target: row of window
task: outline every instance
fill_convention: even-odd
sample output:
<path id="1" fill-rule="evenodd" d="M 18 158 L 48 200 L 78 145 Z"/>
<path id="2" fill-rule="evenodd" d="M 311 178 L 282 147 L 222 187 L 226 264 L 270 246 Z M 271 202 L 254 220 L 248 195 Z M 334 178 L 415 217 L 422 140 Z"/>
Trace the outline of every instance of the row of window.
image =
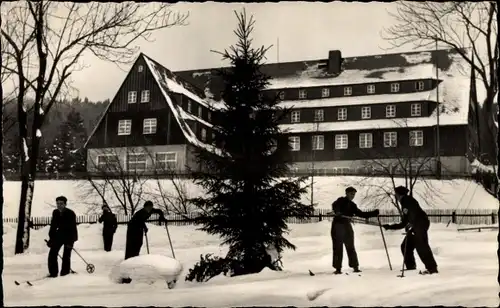
<path id="1" fill-rule="evenodd" d="M 376 84 L 371 84 L 366 86 L 367 94 L 376 94 Z M 422 91 L 425 89 L 425 85 L 424 81 L 416 81 L 415 84 L 415 89 L 418 91 Z M 391 83 L 390 87 L 392 93 L 398 93 L 400 90 L 400 83 Z M 352 86 L 344 86 L 343 92 L 344 96 L 352 96 Z M 298 89 L 299 99 L 307 99 L 307 89 Z M 322 98 L 330 97 L 330 89 L 326 87 L 322 89 Z M 284 91 L 280 91 L 279 95 L 280 101 L 286 99 Z"/>
<path id="2" fill-rule="evenodd" d="M 126 156 L 126 170 L 133 171 L 143 171 L 147 170 L 148 166 L 148 157 L 152 158 L 150 154 L 142 153 L 128 153 Z M 177 159 L 177 152 L 156 152 L 154 158 L 154 167 L 157 169 L 166 170 L 170 170 L 176 167 Z M 102 169 L 113 170 L 121 170 L 120 161 L 117 155 L 109 154 L 97 155 L 97 167 L 102 170 Z"/>
<path id="3" fill-rule="evenodd" d="M 420 103 L 411 104 L 411 116 L 414 117 L 421 116 L 422 112 L 422 107 Z M 392 118 L 396 117 L 396 105 L 386 105 L 386 118 Z M 324 121 L 324 109 L 315 109 L 314 112 L 314 121 L 319 122 Z M 361 119 L 371 119 L 371 107 L 367 106 L 361 108 Z M 342 121 L 347 119 L 347 108 L 339 108 L 337 112 L 337 120 Z M 296 110 L 291 112 L 291 123 L 300 123 L 300 110 Z"/>
<path id="4" fill-rule="evenodd" d="M 150 102 L 150 90 L 142 90 L 141 92 L 140 103 L 146 103 Z M 137 91 L 130 91 L 128 92 L 128 96 L 127 98 L 128 104 L 133 104 L 137 103 Z"/>
<path id="5" fill-rule="evenodd" d="M 144 135 L 151 134 L 155 134 L 157 131 L 157 119 L 155 118 L 147 118 L 143 120 L 143 133 Z M 118 125 L 118 132 L 117 134 L 121 136 L 127 135 L 131 135 L 132 127 L 132 120 L 128 119 L 123 119 L 125 120 L 119 120 Z M 207 131 L 205 128 L 201 128 L 201 140 L 206 143 L 207 137 Z"/>
<path id="6" fill-rule="evenodd" d="M 418 147 L 423 146 L 423 131 L 418 130 L 409 132 L 409 145 L 411 146 Z M 358 143 L 359 148 L 365 149 L 373 147 L 373 133 L 360 133 Z M 397 132 L 384 132 L 384 147 L 388 148 L 397 147 L 397 143 L 398 137 Z M 339 150 L 348 148 L 348 134 L 337 134 L 335 137 L 335 149 Z M 314 135 L 312 138 L 312 150 L 324 150 L 324 135 Z M 289 136 L 290 151 L 300 151 L 300 136 Z"/>

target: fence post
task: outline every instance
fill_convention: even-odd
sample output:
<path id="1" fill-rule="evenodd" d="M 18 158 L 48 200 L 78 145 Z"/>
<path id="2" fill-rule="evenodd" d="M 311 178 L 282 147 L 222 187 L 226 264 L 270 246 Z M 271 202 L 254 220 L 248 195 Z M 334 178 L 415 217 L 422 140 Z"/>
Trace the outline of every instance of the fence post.
<path id="1" fill-rule="evenodd" d="M 322 216 L 321 211 L 318 216 L 318 222 L 321 222 L 322 220 Z"/>
<path id="2" fill-rule="evenodd" d="M 452 223 L 456 224 L 457 223 L 456 216 L 456 211 L 453 211 L 452 214 Z"/>
<path id="3" fill-rule="evenodd" d="M 495 225 L 496 223 L 496 217 L 495 219 L 496 215 L 495 211 L 493 211 L 491 215 L 492 220 L 492 224 Z"/>

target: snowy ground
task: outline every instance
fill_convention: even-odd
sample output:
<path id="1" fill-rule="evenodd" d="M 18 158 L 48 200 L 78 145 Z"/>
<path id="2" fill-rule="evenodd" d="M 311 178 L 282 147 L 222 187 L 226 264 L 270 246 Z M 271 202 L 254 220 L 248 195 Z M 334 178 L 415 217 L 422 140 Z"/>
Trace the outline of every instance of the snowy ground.
<path id="1" fill-rule="evenodd" d="M 477 183 L 465 180 L 442 181 L 434 180 L 428 180 L 417 184 L 415 189 L 417 198 L 423 208 L 456 209 L 494 209 L 498 208 L 498 202 Z M 352 185 L 359 190 L 355 201 L 363 208 L 386 208 L 391 206 L 386 196 L 384 201 L 378 196 L 385 195 L 385 191 L 392 191 L 392 184 L 388 178 L 370 178 L 338 176 L 334 177 L 314 177 L 314 199 L 318 208 L 329 208 L 332 201 L 343 194 L 346 187 Z M 55 207 L 55 198 L 60 195 L 65 195 L 68 199 L 69 207 L 75 211 L 77 215 L 95 214 L 100 212 L 100 198 L 89 190 L 90 186 L 84 181 L 36 181 L 32 217 L 49 216 Z M 20 189 L 20 182 L 6 182 L 4 189 L 5 204 L 4 209 L 4 217 L 11 218 L 17 218 Z M 157 182 L 153 180 L 146 183 L 145 192 L 141 198 L 154 200 L 160 196 Z M 202 195 L 202 191 L 191 180 L 182 180 L 188 198 Z M 160 184 L 164 195 L 176 196 L 176 192 L 173 188 L 172 182 L 164 179 Z M 108 200 L 111 205 L 118 204 L 113 198 L 109 188 L 108 195 Z M 302 197 L 304 202 L 310 202 L 310 192 Z M 399 180 L 396 185 L 404 185 L 403 180 Z"/>
<path id="2" fill-rule="evenodd" d="M 109 279 L 110 270 L 123 259 L 125 229 L 123 225 L 118 228 L 112 253 L 102 251 L 99 225 L 79 225 L 80 240 L 75 246 L 86 259 L 95 265 L 95 274 L 85 274 L 85 264 L 74 253 L 72 267 L 78 274 L 40 282 L 32 287 L 14 285 L 13 281 L 38 278 L 46 274 L 46 261 L 48 249 L 43 242 L 49 228 L 33 231 L 30 251 L 24 255 L 13 257 L 15 226 L 5 225 L 4 246 L 5 251 L 4 290 L 6 306 L 84 305 L 89 306 L 200 306 L 215 307 L 248 306 L 394 306 L 402 305 L 431 306 L 437 305 L 478 307 L 498 305 L 497 265 L 496 256 L 496 232 L 457 232 L 456 226 L 432 225 L 430 233 L 430 241 L 440 269 L 440 275 L 422 276 L 410 271 L 405 278 L 397 278 L 402 260 L 399 247 L 402 236 L 400 231 L 385 232 L 394 271 L 389 270 L 379 229 L 373 226 L 355 225 L 357 248 L 363 272 L 361 277 L 354 274 L 337 276 L 331 275 L 331 244 L 329 236 L 330 222 L 292 225 L 289 237 L 297 247 L 297 251 L 287 251 L 284 257 L 284 272 L 264 271 L 258 274 L 235 278 L 217 277 L 205 284 L 191 283 L 180 280 L 175 289 L 169 290 L 164 283 L 119 285 Z M 187 226 L 170 228 L 177 259 L 183 263 L 183 278 L 202 253 L 224 254 L 226 250 L 219 247 L 220 240 Z M 148 234 L 151 254 L 171 255 L 165 228 L 151 225 Z M 329 288 L 313 302 L 307 300 L 307 294 Z M 315 277 L 308 276 L 308 268 L 317 273 Z M 142 254 L 147 253 L 143 246 Z"/>

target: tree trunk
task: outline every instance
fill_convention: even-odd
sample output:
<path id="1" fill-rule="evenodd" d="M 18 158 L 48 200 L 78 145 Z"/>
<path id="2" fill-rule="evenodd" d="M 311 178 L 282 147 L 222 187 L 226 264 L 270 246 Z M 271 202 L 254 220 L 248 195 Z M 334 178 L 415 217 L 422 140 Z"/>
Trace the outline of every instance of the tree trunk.
<path id="1" fill-rule="evenodd" d="M 15 254 L 20 254 L 24 252 L 29 246 L 30 231 L 29 226 L 29 221 L 31 217 L 31 208 L 33 196 L 34 188 L 34 180 L 30 179 L 32 175 L 28 174 L 29 175 L 23 175 L 21 179 L 21 191 L 18 221 L 17 235 L 16 238 Z"/>
<path id="2" fill-rule="evenodd" d="M 497 130 L 497 143 L 496 141 L 497 147 L 497 170 L 496 175 L 497 173 L 497 179 L 500 179 L 499 175 L 500 173 L 500 155 L 499 151 L 500 147 L 500 130 Z M 499 267 L 498 271 L 497 280 L 497 281 L 500 287 L 500 221 L 498 222 L 499 226 L 499 229 L 497 237 L 498 246 L 497 247 L 497 255 Z M 496 185 L 497 191 L 496 190 L 497 195 L 497 199 L 499 199 L 498 218 L 500 218 L 500 185 Z M 500 122 L 500 113 L 497 113 L 497 118 L 499 124 Z M 500 299 L 500 291 L 498 295 Z"/>

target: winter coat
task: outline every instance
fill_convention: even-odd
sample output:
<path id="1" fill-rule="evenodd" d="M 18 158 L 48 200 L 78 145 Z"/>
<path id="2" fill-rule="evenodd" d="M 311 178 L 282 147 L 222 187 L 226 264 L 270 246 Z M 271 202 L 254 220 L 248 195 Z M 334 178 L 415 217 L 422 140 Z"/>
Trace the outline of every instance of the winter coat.
<path id="1" fill-rule="evenodd" d="M 429 228 L 430 222 L 428 217 L 424 210 L 420 206 L 417 200 L 411 196 L 407 195 L 402 197 L 400 201 L 401 207 L 403 214 L 402 221 L 396 224 L 388 225 L 387 229 L 397 230 L 405 228 L 408 232 L 409 229 L 418 230 L 426 230 Z"/>
<path id="2" fill-rule="evenodd" d="M 348 223 L 351 221 L 346 217 L 351 217 L 356 216 L 364 218 L 368 218 L 377 216 L 377 211 L 369 211 L 365 212 L 360 210 L 355 203 L 344 196 L 339 198 L 332 203 L 332 209 L 336 215 L 333 221 L 335 223 Z"/>
<path id="3" fill-rule="evenodd" d="M 117 220 L 116 215 L 111 212 L 106 211 L 100 216 L 99 220 L 98 218 L 99 223 L 103 222 L 103 234 L 112 234 L 116 232 L 117 226 Z"/>
<path id="4" fill-rule="evenodd" d="M 57 209 L 53 211 L 52 216 L 49 232 L 49 238 L 50 242 L 56 242 L 66 244 L 72 244 L 78 240 L 78 233 L 75 213 L 71 209 L 65 208 L 62 212 Z"/>
<path id="5" fill-rule="evenodd" d="M 162 211 L 158 209 L 154 209 L 149 213 L 143 208 L 135 213 L 131 219 L 128 223 L 128 232 L 137 232 L 142 234 L 143 230 L 147 230 L 146 222 L 150 217 L 151 215 L 156 213 L 160 215 L 160 217 L 163 217 L 163 213 Z"/>

